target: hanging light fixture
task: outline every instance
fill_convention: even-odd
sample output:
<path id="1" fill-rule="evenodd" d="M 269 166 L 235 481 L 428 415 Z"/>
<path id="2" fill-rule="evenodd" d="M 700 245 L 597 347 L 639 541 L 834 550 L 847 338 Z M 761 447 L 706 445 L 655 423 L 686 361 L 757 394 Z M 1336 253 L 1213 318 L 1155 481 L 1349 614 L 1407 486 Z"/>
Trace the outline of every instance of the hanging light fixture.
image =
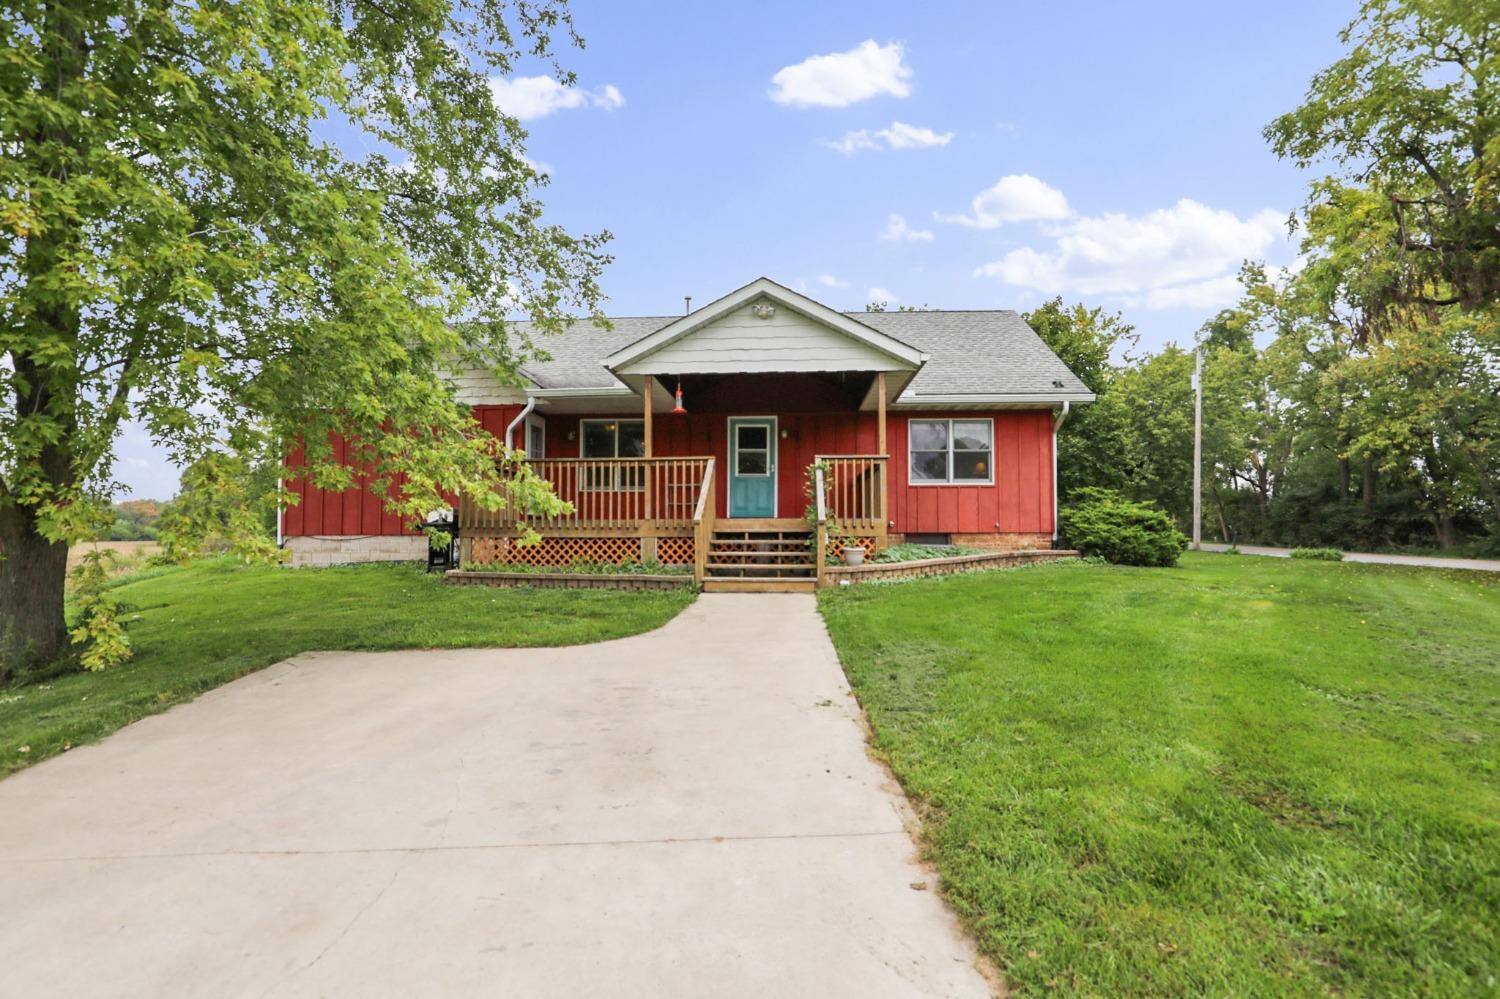
<path id="1" fill-rule="evenodd" d="M 683 415 L 687 412 L 683 404 L 683 391 L 679 380 L 675 392 L 675 407 L 672 412 L 676 415 Z"/>

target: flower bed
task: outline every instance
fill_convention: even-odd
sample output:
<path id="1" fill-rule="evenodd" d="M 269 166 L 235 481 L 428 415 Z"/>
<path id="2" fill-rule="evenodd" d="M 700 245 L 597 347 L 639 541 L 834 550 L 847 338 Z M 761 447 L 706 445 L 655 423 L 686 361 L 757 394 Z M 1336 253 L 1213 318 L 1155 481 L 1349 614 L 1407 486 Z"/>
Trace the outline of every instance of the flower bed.
<path id="1" fill-rule="evenodd" d="M 1081 553 L 1071 550 L 1032 550 L 1020 551 L 989 552 L 897 562 L 873 562 L 858 566 L 828 566 L 824 573 L 824 585 L 839 586 L 861 582 L 902 580 L 1008 568 L 1036 563 L 1075 558 Z"/>

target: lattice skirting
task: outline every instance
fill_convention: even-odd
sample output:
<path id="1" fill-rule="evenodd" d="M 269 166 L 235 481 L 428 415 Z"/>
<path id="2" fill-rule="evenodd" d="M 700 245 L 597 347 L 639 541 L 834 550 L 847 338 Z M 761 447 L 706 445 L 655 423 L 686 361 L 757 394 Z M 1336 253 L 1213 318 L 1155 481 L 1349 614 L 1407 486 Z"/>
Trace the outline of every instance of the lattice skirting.
<path id="1" fill-rule="evenodd" d="M 873 536 L 867 536 L 848 539 L 848 546 L 863 547 L 867 557 L 872 556 L 876 551 L 877 539 Z M 846 542 L 842 539 L 834 539 L 829 542 L 826 552 L 827 558 L 842 561 Z"/>
<path id="2" fill-rule="evenodd" d="M 640 537 L 544 537 L 537 545 L 521 546 L 514 544 L 512 539 L 503 538 L 474 538 L 471 542 L 470 561 L 477 563 L 516 563 L 540 566 L 566 566 L 579 561 L 610 563 L 638 562 L 642 560 L 642 545 Z M 691 564 L 694 560 L 695 540 L 690 537 L 663 537 L 657 539 L 657 562 L 670 565 Z"/>
<path id="3" fill-rule="evenodd" d="M 693 563 L 695 554 L 695 540 L 691 537 L 659 537 L 657 541 L 657 561 L 664 565 L 684 565 Z"/>

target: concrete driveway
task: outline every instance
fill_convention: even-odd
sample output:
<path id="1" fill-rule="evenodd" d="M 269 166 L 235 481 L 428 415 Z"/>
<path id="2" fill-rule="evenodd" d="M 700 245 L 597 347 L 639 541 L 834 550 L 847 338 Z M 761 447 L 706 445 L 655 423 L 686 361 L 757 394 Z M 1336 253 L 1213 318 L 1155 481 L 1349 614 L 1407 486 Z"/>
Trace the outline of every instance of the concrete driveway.
<path id="1" fill-rule="evenodd" d="M 937 896 L 903 825 L 904 803 L 866 754 L 858 714 L 810 596 L 706 595 L 662 630 L 627 640 L 565 649 L 305 655 L 278 665 L 0 782 L 0 992 L 7 996 L 987 996 L 971 947 Z"/>

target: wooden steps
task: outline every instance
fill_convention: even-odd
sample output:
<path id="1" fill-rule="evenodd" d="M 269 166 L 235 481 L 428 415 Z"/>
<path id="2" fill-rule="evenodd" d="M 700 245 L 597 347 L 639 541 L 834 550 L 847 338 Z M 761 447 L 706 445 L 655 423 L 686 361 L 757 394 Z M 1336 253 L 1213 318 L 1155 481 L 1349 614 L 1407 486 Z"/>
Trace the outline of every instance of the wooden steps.
<path id="1" fill-rule="evenodd" d="M 704 592 L 812 592 L 816 583 L 816 568 L 814 555 L 808 543 L 810 534 L 804 521 L 789 519 L 748 520 L 723 521 L 714 531 L 706 558 Z"/>
<path id="2" fill-rule="evenodd" d="M 815 593 L 816 583 L 814 578 L 796 579 L 766 579 L 720 578 L 710 576 L 704 579 L 703 590 L 708 593 Z"/>

